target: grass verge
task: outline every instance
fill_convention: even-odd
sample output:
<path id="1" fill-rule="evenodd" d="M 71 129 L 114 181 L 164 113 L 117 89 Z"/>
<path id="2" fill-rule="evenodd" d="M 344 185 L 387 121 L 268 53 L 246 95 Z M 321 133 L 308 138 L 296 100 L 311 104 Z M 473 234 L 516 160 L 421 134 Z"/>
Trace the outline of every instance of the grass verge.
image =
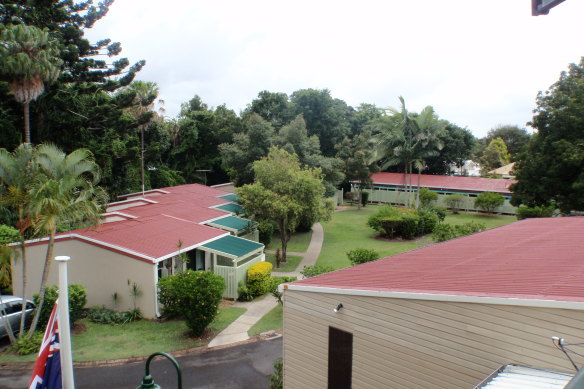
<path id="1" fill-rule="evenodd" d="M 287 262 L 281 264 L 280 268 L 276 268 L 275 254 L 271 253 L 266 253 L 266 261 L 267 261 L 273 264 L 272 272 L 292 272 L 296 270 L 298 266 L 302 259 L 302 257 L 298 256 L 287 255 Z"/>
<path id="2" fill-rule="evenodd" d="M 335 212 L 330 221 L 322 223 L 325 235 L 323 246 L 317 264 L 325 266 L 331 266 L 337 270 L 351 265 L 346 255 L 347 251 L 357 248 L 368 248 L 376 251 L 383 257 L 389 256 L 429 245 L 434 243 L 429 235 L 413 240 L 389 240 L 376 239 L 376 232 L 366 225 L 368 217 L 379 209 L 382 205 L 369 205 L 359 210 L 354 207 L 349 207 L 346 211 Z M 515 216 L 503 216 L 499 215 L 489 216 L 471 213 L 463 213 L 455 215 L 449 213 L 444 222 L 454 224 L 462 224 L 467 222 L 474 221 L 485 224 L 488 229 L 516 221 Z"/>
<path id="3" fill-rule="evenodd" d="M 294 252 L 306 252 L 306 251 L 311 240 L 312 230 L 307 232 L 298 232 L 294 233 L 288 243 L 287 251 Z M 281 241 L 279 233 L 275 232 L 272 238 L 271 242 L 266 249 L 274 251 L 281 247 Z"/>
<path id="4" fill-rule="evenodd" d="M 253 326 L 248 330 L 248 335 L 252 336 L 271 330 L 277 330 L 283 328 L 283 306 L 279 304 L 265 315 Z"/>
<path id="5" fill-rule="evenodd" d="M 218 315 L 208 328 L 203 336 L 199 338 L 190 337 L 188 329 L 184 321 L 175 320 L 162 322 L 145 320 L 119 325 L 106 325 L 93 323 L 85 319 L 81 320 L 81 324 L 87 329 L 81 333 L 72 335 L 72 347 L 74 361 L 82 361 L 105 360 L 149 355 L 157 351 L 172 351 L 202 346 L 208 344 L 216 334 L 223 330 L 245 312 L 245 308 L 225 307 L 219 309 Z M 0 355 L 0 363 L 13 362 L 31 362 L 36 360 L 36 354 L 22 356 L 3 352 Z"/>

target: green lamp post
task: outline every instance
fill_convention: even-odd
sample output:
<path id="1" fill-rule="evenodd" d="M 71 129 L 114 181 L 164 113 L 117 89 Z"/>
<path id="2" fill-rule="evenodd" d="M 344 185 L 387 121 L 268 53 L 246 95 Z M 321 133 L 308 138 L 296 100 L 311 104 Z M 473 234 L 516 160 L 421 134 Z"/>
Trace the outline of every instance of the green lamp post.
<path id="1" fill-rule="evenodd" d="M 177 388 L 182 389 L 182 374 L 177 360 L 171 355 L 167 353 L 161 352 L 156 352 L 148 357 L 146 363 L 145 372 L 145 376 L 143 377 L 141 385 L 135 389 L 162 389 L 159 385 L 155 384 L 152 377 L 149 372 L 149 366 L 151 361 L 157 356 L 163 356 L 170 360 L 174 366 L 177 372 L 178 377 Z"/>

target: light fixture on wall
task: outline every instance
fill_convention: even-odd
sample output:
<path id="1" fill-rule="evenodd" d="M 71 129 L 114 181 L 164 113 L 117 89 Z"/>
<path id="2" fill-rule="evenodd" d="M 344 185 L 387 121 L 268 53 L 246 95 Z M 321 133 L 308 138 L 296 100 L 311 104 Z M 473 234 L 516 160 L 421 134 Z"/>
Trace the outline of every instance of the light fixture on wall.
<path id="1" fill-rule="evenodd" d="M 333 312 L 337 313 L 338 312 L 343 308 L 343 304 L 341 303 L 339 303 L 336 308 L 333 309 Z"/>

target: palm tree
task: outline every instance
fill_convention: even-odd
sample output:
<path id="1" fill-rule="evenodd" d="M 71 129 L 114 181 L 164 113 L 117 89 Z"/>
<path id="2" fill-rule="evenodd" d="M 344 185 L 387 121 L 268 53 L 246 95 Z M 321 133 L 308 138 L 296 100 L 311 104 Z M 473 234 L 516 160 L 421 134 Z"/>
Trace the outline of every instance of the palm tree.
<path id="1" fill-rule="evenodd" d="M 431 106 L 425 107 L 419 115 L 409 113 L 406 108 L 404 99 L 400 95 L 401 110 L 390 108 L 390 112 L 395 119 L 394 125 L 389 131 L 383 132 L 377 136 L 377 148 L 375 155 L 375 160 L 383 160 L 382 170 L 394 165 L 404 164 L 404 183 L 405 193 L 413 190 L 411 175 L 414 168 L 418 171 L 418 191 L 419 193 L 421 171 L 425 168 L 425 158 L 437 155 L 438 150 L 443 147 L 440 139 L 441 127 Z M 419 201 L 419 196 L 415 202 Z"/>
<path id="2" fill-rule="evenodd" d="M 101 217 L 102 205 L 106 203 L 107 197 L 104 190 L 96 186 L 100 178 L 98 166 L 95 162 L 92 153 L 85 149 L 78 149 L 67 155 L 54 145 L 40 145 L 36 153 L 36 161 L 39 166 L 41 173 L 33 184 L 30 194 L 30 200 L 28 209 L 35 232 L 39 234 L 49 235 L 49 239 L 39 293 L 39 303 L 28 336 L 32 336 L 36 328 L 44 300 L 45 290 L 48 276 L 53 261 L 54 241 L 56 233 L 58 227 L 82 222 L 91 225 L 99 224 Z"/>
<path id="3" fill-rule="evenodd" d="M 25 241 L 31 234 L 31 223 L 26 211 L 29 203 L 29 193 L 31 184 L 38 171 L 35 163 L 33 163 L 35 149 L 27 144 L 21 144 L 14 152 L 10 153 L 5 149 L 0 149 L 0 182 L 2 191 L 0 195 L 0 204 L 5 206 L 12 211 L 15 224 L 19 232 L 20 238 L 20 258 L 22 262 L 22 286 L 23 284 L 22 297 L 26 296 L 27 283 L 26 272 L 26 268 L 27 262 Z M 19 336 L 24 335 L 24 319 L 25 315 L 23 314 L 21 319 Z M 12 259 L 16 260 L 16 253 L 11 249 Z M 22 308 L 23 313 L 26 308 L 26 303 L 23 299 Z"/>
<path id="4" fill-rule="evenodd" d="M 123 90 L 122 93 L 134 93 L 133 106 L 128 109 L 128 111 L 139 123 L 141 134 L 141 176 L 142 194 L 144 194 L 145 188 L 144 165 L 144 156 L 145 152 L 144 145 L 144 132 L 149 123 L 157 114 L 153 111 L 154 103 L 159 93 L 158 85 L 154 82 L 134 81 Z"/>
<path id="5" fill-rule="evenodd" d="M 42 30 L 36 27 L 18 24 L 14 25 L 0 26 L 0 79 L 8 82 L 11 91 L 17 101 L 23 105 L 24 111 L 24 127 L 25 143 L 31 144 L 29 116 L 29 103 L 37 98 L 44 92 L 46 82 L 55 81 L 59 76 L 61 69 L 62 61 L 58 56 L 59 52 L 56 40 L 52 38 L 47 30 Z"/>

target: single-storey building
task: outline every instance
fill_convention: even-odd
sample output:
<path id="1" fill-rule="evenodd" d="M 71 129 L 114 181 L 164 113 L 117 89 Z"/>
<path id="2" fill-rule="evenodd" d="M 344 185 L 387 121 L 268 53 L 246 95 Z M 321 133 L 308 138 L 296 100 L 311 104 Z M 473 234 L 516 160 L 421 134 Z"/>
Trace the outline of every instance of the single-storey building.
<path id="1" fill-rule="evenodd" d="M 136 283 L 142 292 L 137 302 L 145 317 L 151 318 L 160 314 L 157 296 L 158 279 L 184 269 L 212 271 L 226 279 L 224 297 L 236 299 L 238 281 L 245 281 L 247 268 L 253 264 L 265 260 L 263 244 L 257 242 L 257 231 L 253 222 L 233 215 L 240 210 L 235 194 L 197 184 L 191 184 L 152 190 L 121 196 L 119 201 L 109 204 L 102 224 L 96 227 L 78 229 L 58 234 L 55 240 L 55 256 L 66 255 L 72 258 L 69 264 L 69 282 L 81 284 L 87 288 L 88 305 L 114 307 L 113 293 L 122 298 L 116 302 L 118 309 L 129 309 L 134 306 L 128 292 L 128 282 Z M 39 290 L 48 237 L 27 242 L 27 297 Z M 12 267 L 14 293 L 20 294 L 22 290 L 22 263 L 17 260 Z M 49 284 L 57 284 L 57 267 L 53 265 L 49 278 Z"/>
<path id="2" fill-rule="evenodd" d="M 574 373 L 571 362 L 554 344 L 552 337 L 562 338 L 569 343 L 584 343 L 584 217 L 528 219 L 479 233 L 284 285 L 284 389 L 325 388 L 345 389 L 412 388 L 473 388 L 507 365 Z M 578 366 L 584 365 L 583 350 L 573 349 L 582 355 L 571 355 Z"/>
<path id="3" fill-rule="evenodd" d="M 433 175 L 420 174 L 420 188 L 426 188 L 439 194 L 437 205 L 446 206 L 445 197 L 451 194 L 461 194 L 466 197 L 461 209 L 475 211 L 474 200 L 481 192 L 491 192 L 504 195 L 505 201 L 503 205 L 495 209 L 495 212 L 506 214 L 515 214 L 515 207 L 510 204 L 512 193 L 509 188 L 516 181 L 508 179 L 498 179 L 478 177 Z M 411 175 L 411 184 L 413 192 L 405 192 L 404 173 L 397 173 L 381 172 L 371 174 L 372 186 L 366 189 L 370 193 L 368 201 L 403 205 L 413 200 L 418 186 L 418 174 L 408 175 L 408 186 Z M 353 182 L 353 190 L 359 186 L 359 182 Z"/>

